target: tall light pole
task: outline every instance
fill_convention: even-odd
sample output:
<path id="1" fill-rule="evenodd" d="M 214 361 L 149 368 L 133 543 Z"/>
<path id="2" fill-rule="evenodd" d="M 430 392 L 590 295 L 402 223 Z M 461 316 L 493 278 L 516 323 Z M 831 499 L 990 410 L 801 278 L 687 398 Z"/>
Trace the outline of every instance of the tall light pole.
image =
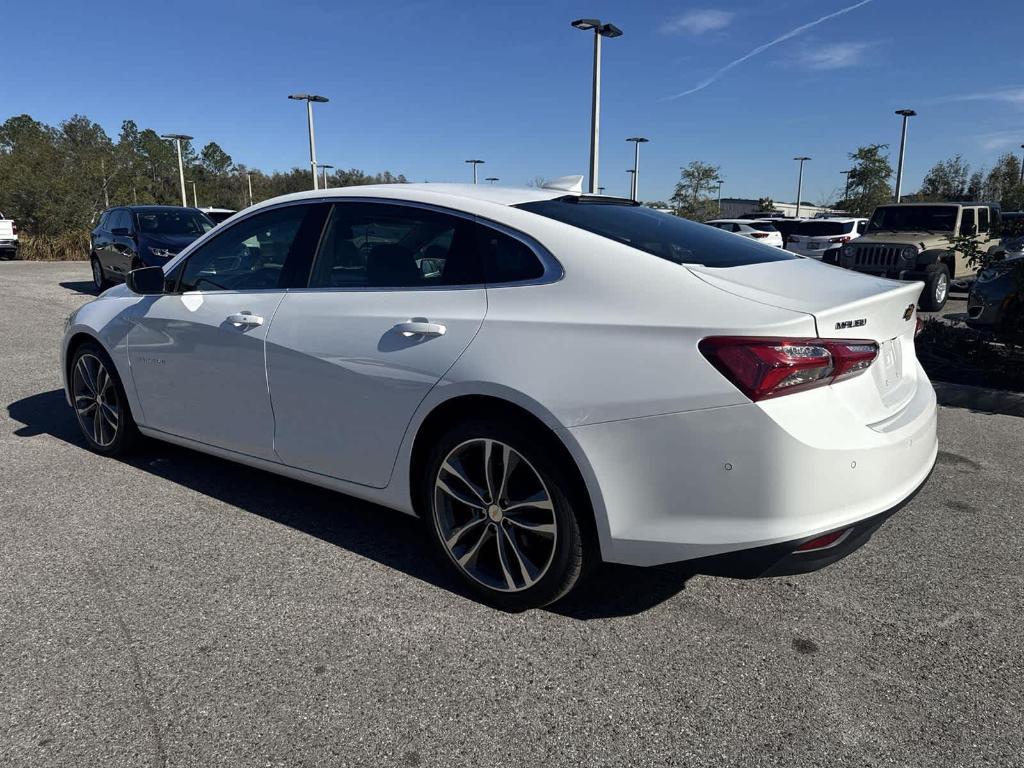
<path id="1" fill-rule="evenodd" d="M 1022 158 L 1020 175 L 1019 182 L 1020 184 L 1024 185 L 1024 154 L 1022 154 Z M 1024 149 L 1024 144 L 1022 144 L 1020 148 Z"/>
<path id="2" fill-rule="evenodd" d="M 804 162 L 813 158 L 805 156 L 799 156 L 792 159 L 799 161 L 800 165 L 799 164 L 798 184 L 796 206 L 795 218 L 799 218 L 801 209 L 802 186 L 802 182 Z"/>
<path id="3" fill-rule="evenodd" d="M 604 194 L 605 188 L 604 186 L 600 186 L 599 188 L 598 186 L 598 194 Z"/>
<path id="4" fill-rule="evenodd" d="M 849 199 L 849 193 L 850 177 L 854 170 L 855 169 L 848 169 L 840 172 L 840 173 L 845 175 L 844 198 L 844 202 L 847 202 Z"/>
<path id="5" fill-rule="evenodd" d="M 647 143 L 649 140 L 643 137 L 629 137 L 626 142 L 633 142 L 635 146 L 634 157 L 634 162 L 631 193 L 631 198 L 635 203 L 638 199 L 638 175 L 639 153 L 639 147 L 641 143 Z"/>
<path id="6" fill-rule="evenodd" d="M 187 207 L 187 202 L 182 155 L 181 142 L 190 140 L 194 137 L 184 134 L 165 134 L 160 136 L 162 138 L 175 141 L 179 169 L 180 191 L 181 191 L 182 207 Z"/>
<path id="7" fill-rule="evenodd" d="M 252 171 L 246 171 L 246 175 L 248 184 L 249 206 L 252 207 L 253 203 L 252 177 Z"/>
<path id="8" fill-rule="evenodd" d="M 636 173 L 634 169 L 627 169 L 625 173 L 629 174 L 630 180 L 629 184 L 630 196 L 631 201 L 636 199 L 633 195 L 635 189 L 635 185 Z"/>
<path id="9" fill-rule="evenodd" d="M 476 159 L 465 160 L 465 164 L 466 163 L 472 164 L 473 174 L 473 185 L 477 184 L 477 166 L 486 162 L 484 160 Z"/>
<path id="10" fill-rule="evenodd" d="M 603 23 L 597 19 L 578 19 L 570 23 L 573 27 L 582 30 L 594 30 L 594 40 L 591 131 L 589 193 L 594 194 L 598 187 L 599 126 L 600 120 L 600 83 L 601 61 L 601 37 L 615 38 L 622 35 L 622 30 L 610 23 Z"/>
<path id="11" fill-rule="evenodd" d="M 193 207 L 198 208 L 196 186 L 196 180 L 186 180 L 186 183 L 192 184 L 193 196 Z"/>
<path id="12" fill-rule="evenodd" d="M 492 185 L 496 182 L 500 180 L 499 177 L 488 177 L 484 179 Z"/>
<path id="13" fill-rule="evenodd" d="M 917 114 L 913 109 L 901 109 L 894 113 L 902 116 L 902 129 L 895 190 L 894 202 L 900 203 L 903 171 L 907 136 L 908 119 Z"/>
<path id="14" fill-rule="evenodd" d="M 323 175 L 323 188 L 324 190 L 328 189 L 328 176 L 327 171 L 334 168 L 334 166 L 329 164 L 320 164 L 316 167 L 322 169 Z"/>
<path id="15" fill-rule="evenodd" d="M 301 93 L 288 95 L 289 99 L 300 101 L 306 101 L 307 105 L 307 117 L 309 140 L 311 171 L 314 191 L 318 189 L 317 167 L 313 119 L 312 103 L 325 103 L 330 100 L 326 97 L 320 95 Z"/>
<path id="16" fill-rule="evenodd" d="M 722 187 L 724 183 L 724 179 L 718 179 L 717 182 L 718 189 L 717 192 L 717 212 L 720 217 L 721 214 L 722 207 L 721 204 L 721 195 Z"/>

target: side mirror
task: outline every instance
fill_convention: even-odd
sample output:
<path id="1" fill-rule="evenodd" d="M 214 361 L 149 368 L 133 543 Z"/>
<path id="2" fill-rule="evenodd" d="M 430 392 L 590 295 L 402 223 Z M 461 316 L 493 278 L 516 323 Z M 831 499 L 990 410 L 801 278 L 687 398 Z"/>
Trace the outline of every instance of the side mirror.
<path id="1" fill-rule="evenodd" d="M 126 279 L 126 285 L 133 293 L 143 295 L 156 295 L 164 293 L 165 279 L 162 267 L 153 266 L 140 268 L 130 271 Z"/>
<path id="2" fill-rule="evenodd" d="M 977 229 L 976 225 L 969 225 L 962 227 L 961 236 L 973 236 L 977 234 Z"/>

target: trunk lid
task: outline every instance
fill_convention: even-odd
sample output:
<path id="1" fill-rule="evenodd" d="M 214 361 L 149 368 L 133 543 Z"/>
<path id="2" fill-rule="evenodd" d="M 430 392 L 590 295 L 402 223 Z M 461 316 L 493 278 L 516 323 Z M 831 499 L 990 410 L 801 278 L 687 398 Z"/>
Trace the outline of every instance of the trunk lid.
<path id="1" fill-rule="evenodd" d="M 923 284 L 894 281 L 823 264 L 815 260 L 804 258 L 778 262 L 769 262 L 740 267 L 716 268 L 688 264 L 689 270 L 704 281 L 722 290 L 761 303 L 813 315 L 819 337 L 837 339 L 868 339 L 879 343 L 879 354 L 867 373 L 835 385 L 834 390 L 843 392 L 846 404 L 871 424 L 889 419 L 911 400 L 917 388 L 917 369 L 914 341 L 916 305 Z"/>
<path id="2" fill-rule="evenodd" d="M 12 220 L 0 218 L 0 238 L 7 240 L 14 239 L 13 225 L 14 223 Z"/>

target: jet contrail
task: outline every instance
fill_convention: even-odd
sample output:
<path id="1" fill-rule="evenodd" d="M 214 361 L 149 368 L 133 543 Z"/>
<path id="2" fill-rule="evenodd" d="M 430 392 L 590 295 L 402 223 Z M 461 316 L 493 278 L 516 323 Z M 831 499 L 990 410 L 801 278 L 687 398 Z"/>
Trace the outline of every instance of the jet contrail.
<path id="1" fill-rule="evenodd" d="M 857 3 L 821 17 L 787 32 L 765 44 L 760 45 L 743 56 L 722 67 L 709 77 L 699 83 L 694 87 L 681 93 L 666 97 L 661 100 L 673 100 L 700 91 L 719 79 L 730 70 L 753 57 L 778 44 L 794 37 L 819 24 L 852 11 L 873 1 L 871 0 L 862 0 Z"/>

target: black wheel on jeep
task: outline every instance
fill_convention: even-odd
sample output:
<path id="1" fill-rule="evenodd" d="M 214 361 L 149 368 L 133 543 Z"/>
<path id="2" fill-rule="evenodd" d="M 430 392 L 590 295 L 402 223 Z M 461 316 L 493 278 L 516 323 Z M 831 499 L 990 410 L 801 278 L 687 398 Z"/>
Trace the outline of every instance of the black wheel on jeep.
<path id="1" fill-rule="evenodd" d="M 941 263 L 931 264 L 926 270 L 925 279 L 925 286 L 921 294 L 919 304 L 923 311 L 940 311 L 947 301 L 950 285 L 950 275 L 948 267 Z"/>

